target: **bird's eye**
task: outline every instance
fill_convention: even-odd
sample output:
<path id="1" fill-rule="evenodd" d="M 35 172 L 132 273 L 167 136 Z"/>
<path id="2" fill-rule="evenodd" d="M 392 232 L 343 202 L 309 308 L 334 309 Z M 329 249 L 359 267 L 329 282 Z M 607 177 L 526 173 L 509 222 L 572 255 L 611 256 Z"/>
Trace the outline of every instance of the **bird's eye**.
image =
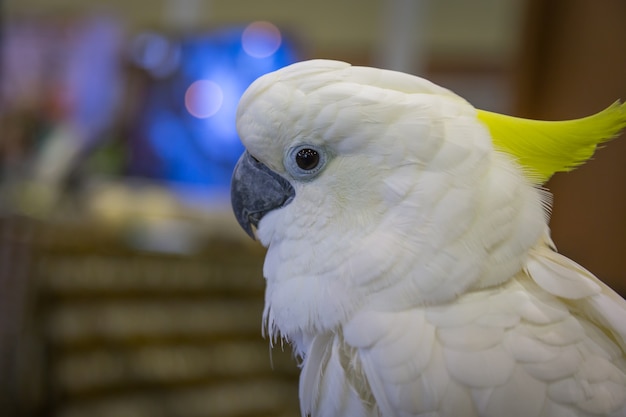
<path id="1" fill-rule="evenodd" d="M 314 177 L 322 170 L 326 163 L 326 153 L 324 149 L 318 146 L 314 145 L 303 144 L 290 149 L 285 156 L 284 164 L 286 169 L 294 178 L 302 180 L 312 179 Z"/>
<path id="2" fill-rule="evenodd" d="M 303 148 L 298 151 L 295 155 L 295 162 L 301 169 L 309 171 L 315 169 L 318 165 L 320 161 L 320 155 L 316 150 L 308 148 Z"/>

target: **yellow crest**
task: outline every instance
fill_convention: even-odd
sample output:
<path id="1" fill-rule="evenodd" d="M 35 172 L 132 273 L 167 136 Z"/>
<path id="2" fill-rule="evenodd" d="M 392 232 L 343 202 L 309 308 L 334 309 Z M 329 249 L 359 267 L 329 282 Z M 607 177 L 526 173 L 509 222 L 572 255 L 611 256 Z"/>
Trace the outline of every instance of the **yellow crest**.
<path id="1" fill-rule="evenodd" d="M 526 171 L 531 181 L 538 184 L 544 183 L 555 173 L 561 171 L 570 171 L 590 158 L 593 154 L 598 144 L 611 139 L 626 127 L 626 103 L 622 104 L 618 101 L 604 110 L 591 116 L 573 120 L 561 121 L 542 121 L 526 119 L 503 115 L 482 110 L 478 110 L 477 118 L 487 125 L 492 137 L 494 147 L 514 157 Z"/>

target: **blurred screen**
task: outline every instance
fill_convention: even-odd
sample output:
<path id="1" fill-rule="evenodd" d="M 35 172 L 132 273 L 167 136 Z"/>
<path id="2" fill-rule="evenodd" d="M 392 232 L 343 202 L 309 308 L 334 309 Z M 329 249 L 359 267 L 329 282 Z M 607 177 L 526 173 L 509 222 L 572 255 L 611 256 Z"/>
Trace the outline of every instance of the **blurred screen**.
<path id="1" fill-rule="evenodd" d="M 190 37 L 175 42 L 157 34 L 141 34 L 135 40 L 133 60 L 153 75 L 154 80 L 147 90 L 143 105 L 138 115 L 129 168 L 132 175 L 166 179 L 171 181 L 219 186 L 228 185 L 234 165 L 243 150 L 236 132 L 235 115 L 239 99 L 249 84 L 261 75 L 291 63 L 296 59 L 295 48 L 286 41 L 275 26 L 267 22 L 256 22 L 244 27 L 227 28 L 202 35 Z"/>
<path id="2" fill-rule="evenodd" d="M 275 25 L 262 21 L 239 26 L 224 27 L 200 33 L 173 36 L 157 32 L 142 32 L 129 37 L 115 19 L 99 16 L 71 20 L 30 20 L 11 23 L 4 31 L 0 88 L 0 120 L 4 134 L 0 146 L 0 179 L 22 175 L 50 180 L 81 182 L 92 176 L 136 177 L 158 181 L 214 187 L 228 187 L 232 170 L 243 149 L 236 132 L 235 113 L 240 96 L 256 77 L 296 61 L 297 49 Z"/>

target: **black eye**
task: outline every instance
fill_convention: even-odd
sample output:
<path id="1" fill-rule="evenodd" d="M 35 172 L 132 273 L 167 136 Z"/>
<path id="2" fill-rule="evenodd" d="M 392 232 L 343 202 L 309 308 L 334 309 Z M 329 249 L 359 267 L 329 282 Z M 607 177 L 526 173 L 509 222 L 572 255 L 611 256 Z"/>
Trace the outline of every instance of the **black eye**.
<path id="1" fill-rule="evenodd" d="M 308 148 L 303 148 L 298 151 L 295 156 L 295 161 L 299 168 L 308 171 L 315 169 L 319 165 L 320 159 L 320 155 L 316 150 Z"/>
<path id="2" fill-rule="evenodd" d="M 311 144 L 300 144 L 291 148 L 285 153 L 283 161 L 287 173 L 297 180 L 310 180 L 316 177 L 324 168 L 328 160 L 328 154 L 324 147 Z"/>

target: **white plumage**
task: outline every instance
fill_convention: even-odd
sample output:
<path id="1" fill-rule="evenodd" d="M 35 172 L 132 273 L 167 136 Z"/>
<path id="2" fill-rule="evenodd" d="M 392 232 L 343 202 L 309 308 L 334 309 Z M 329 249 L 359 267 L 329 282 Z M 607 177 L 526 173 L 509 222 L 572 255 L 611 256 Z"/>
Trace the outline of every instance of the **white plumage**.
<path id="1" fill-rule="evenodd" d="M 302 414 L 314 417 L 417 417 L 518 417 L 626 416 L 626 302 L 586 270 L 556 252 L 549 238 L 546 209 L 549 197 L 526 177 L 526 171 L 513 156 L 495 149 L 488 129 L 477 117 L 476 110 L 460 97 L 423 79 L 389 71 L 358 67 L 333 61 L 307 61 L 257 79 L 242 98 L 238 114 L 238 131 L 249 153 L 270 170 L 288 181 L 296 195 L 286 205 L 265 214 L 258 225 L 257 236 L 268 249 L 264 270 L 267 281 L 265 318 L 270 334 L 288 339 L 303 360 L 300 387 Z M 323 170 L 313 173 L 301 171 L 286 157 L 304 145 L 324 155 Z"/>

